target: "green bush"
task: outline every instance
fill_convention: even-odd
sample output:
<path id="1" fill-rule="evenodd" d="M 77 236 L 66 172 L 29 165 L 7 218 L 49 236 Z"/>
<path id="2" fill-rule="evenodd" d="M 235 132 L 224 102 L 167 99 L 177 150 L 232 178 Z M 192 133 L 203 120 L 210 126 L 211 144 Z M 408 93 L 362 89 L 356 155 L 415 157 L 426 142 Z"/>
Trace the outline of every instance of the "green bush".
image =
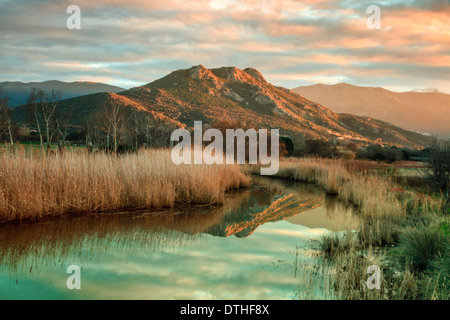
<path id="1" fill-rule="evenodd" d="M 433 228 L 422 225 L 419 226 L 408 228 L 400 235 L 398 247 L 394 250 L 394 254 L 399 258 L 399 261 L 405 264 L 411 264 L 412 268 L 419 271 L 423 271 L 430 267 L 431 263 L 444 254 L 445 247 L 448 246 L 449 241 L 449 237 L 445 235 L 442 231 L 437 228 Z"/>

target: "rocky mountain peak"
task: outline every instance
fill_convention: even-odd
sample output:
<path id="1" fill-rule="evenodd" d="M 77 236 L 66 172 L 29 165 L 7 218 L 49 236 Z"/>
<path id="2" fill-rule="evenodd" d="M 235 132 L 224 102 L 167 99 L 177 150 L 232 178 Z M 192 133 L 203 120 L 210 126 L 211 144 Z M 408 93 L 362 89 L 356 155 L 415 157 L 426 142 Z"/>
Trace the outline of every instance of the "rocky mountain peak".
<path id="1" fill-rule="evenodd" d="M 245 72 L 255 79 L 263 83 L 267 83 L 267 82 L 263 76 L 259 71 L 254 68 L 247 68 L 243 70 Z"/>
<path id="2" fill-rule="evenodd" d="M 209 69 L 208 69 L 202 65 L 198 65 L 193 67 L 189 70 L 190 72 L 190 77 L 197 80 L 208 79 L 214 78 L 214 76 Z"/>
<path id="3" fill-rule="evenodd" d="M 189 69 L 189 75 L 192 79 L 199 80 L 206 80 L 212 82 L 212 83 L 216 89 L 220 89 L 223 85 L 221 81 L 208 69 L 202 65 L 198 65 Z"/>

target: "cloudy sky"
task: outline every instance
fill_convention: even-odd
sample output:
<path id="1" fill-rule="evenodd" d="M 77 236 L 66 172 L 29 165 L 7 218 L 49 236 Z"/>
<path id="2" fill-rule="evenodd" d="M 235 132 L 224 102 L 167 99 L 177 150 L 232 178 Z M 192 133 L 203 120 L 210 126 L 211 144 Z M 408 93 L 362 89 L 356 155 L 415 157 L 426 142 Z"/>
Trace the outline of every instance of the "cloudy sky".
<path id="1" fill-rule="evenodd" d="M 333 84 L 343 82 L 364 86 L 379 86 L 398 91 L 431 88 L 450 93 L 450 0 L 392 0 L 376 1 L 346 0 L 342 1 L 324 0 L 200 0 L 196 1 L 170 0 L 0 0 L 0 81 L 41 81 L 48 80 L 104 82 L 128 88 L 153 81 L 174 70 L 200 64 L 210 68 L 225 66 L 253 67 L 261 71 L 271 83 L 289 88 L 317 83 Z M 68 30 L 66 22 L 70 15 L 65 12 L 70 4 L 81 8 L 81 30 Z M 366 11 L 371 4 L 381 8 L 381 29 L 368 29 L 366 22 L 370 15 Z"/>

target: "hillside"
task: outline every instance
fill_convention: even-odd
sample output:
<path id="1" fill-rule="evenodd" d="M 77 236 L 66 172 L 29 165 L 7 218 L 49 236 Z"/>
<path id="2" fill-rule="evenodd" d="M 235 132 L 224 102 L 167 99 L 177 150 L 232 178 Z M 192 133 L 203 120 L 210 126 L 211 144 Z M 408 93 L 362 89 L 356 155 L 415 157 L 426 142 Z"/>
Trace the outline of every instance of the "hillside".
<path id="1" fill-rule="evenodd" d="M 393 92 L 382 88 L 364 87 L 355 86 L 344 83 L 333 85 L 328 85 L 318 84 L 310 86 L 299 87 L 292 90 L 308 99 L 315 101 L 338 113 L 345 113 L 376 118 L 388 122 L 406 129 L 421 132 L 440 135 L 442 137 L 450 137 L 450 95 L 437 92 Z"/>
<path id="2" fill-rule="evenodd" d="M 102 92 L 110 92 L 117 93 L 125 90 L 125 89 L 107 84 L 90 82 L 73 82 L 69 83 L 60 81 L 46 81 L 44 82 L 32 82 L 28 83 L 16 82 L 0 82 L 0 87 L 2 91 L 1 97 L 8 97 L 8 105 L 11 107 L 16 107 L 26 103 L 31 89 L 34 88 L 41 89 L 45 91 L 58 90 L 62 92 L 63 99 L 65 99 Z"/>
<path id="3" fill-rule="evenodd" d="M 125 107 L 141 109 L 169 118 L 191 127 L 196 119 L 209 123 L 219 120 L 241 120 L 256 128 L 279 128 L 282 135 L 293 137 L 302 134 L 307 138 L 327 140 L 334 139 L 352 141 L 364 144 L 382 138 L 384 143 L 415 148 L 423 146 L 428 138 L 422 135 L 404 130 L 381 121 L 350 115 L 341 115 L 332 111 L 285 88 L 275 86 L 267 82 L 257 70 L 249 68 L 243 70 L 233 67 L 208 69 L 201 65 L 189 69 L 179 70 L 146 85 L 117 93 L 100 93 L 64 100 L 61 106 L 75 110 L 74 124 L 80 125 L 86 117 L 105 103 L 113 101 Z M 16 112 L 21 114 L 21 107 Z"/>

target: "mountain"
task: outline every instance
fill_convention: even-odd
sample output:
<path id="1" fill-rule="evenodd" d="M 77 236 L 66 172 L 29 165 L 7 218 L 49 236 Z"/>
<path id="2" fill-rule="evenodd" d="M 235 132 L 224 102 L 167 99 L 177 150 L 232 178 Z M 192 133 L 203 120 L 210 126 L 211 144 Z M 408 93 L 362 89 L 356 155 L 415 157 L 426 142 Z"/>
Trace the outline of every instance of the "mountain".
<path id="1" fill-rule="evenodd" d="M 74 125 L 80 125 L 86 117 L 105 103 L 115 103 L 124 107 L 148 111 L 156 115 L 166 117 L 191 128 L 194 121 L 200 120 L 207 124 L 220 120 L 241 120 L 256 128 L 280 128 L 280 134 L 294 139 L 302 134 L 307 138 L 325 140 L 336 139 L 356 142 L 360 144 L 372 143 L 381 138 L 384 143 L 388 144 L 418 148 L 425 145 L 429 138 L 420 134 L 404 130 L 382 121 L 345 114 L 338 114 L 285 88 L 275 86 L 267 82 L 260 72 L 252 68 L 241 70 L 234 67 L 226 67 L 211 69 L 199 65 L 188 69 L 178 70 L 162 78 L 148 84 L 118 93 L 98 93 L 69 99 L 62 101 L 62 107 L 74 110 Z M 15 111 L 22 113 L 22 106 Z"/>
<path id="2" fill-rule="evenodd" d="M 344 83 L 332 85 L 317 84 L 310 86 L 299 87 L 292 90 L 308 99 L 315 101 L 338 113 L 348 113 L 363 116 L 371 117 L 385 121 L 409 130 L 433 134 L 437 134 L 442 137 L 450 137 L 450 95 L 430 90 L 420 92 L 414 91 L 397 93 L 382 88 L 366 87 L 356 86 Z"/>
<path id="3" fill-rule="evenodd" d="M 46 91 L 57 90 L 61 91 L 63 99 L 64 99 L 102 92 L 110 92 L 117 93 L 125 90 L 126 89 L 102 83 L 86 82 L 70 82 L 70 83 L 59 81 L 46 81 L 44 82 L 32 82 L 28 83 L 16 82 L 0 82 L 0 87 L 2 90 L 1 97 L 8 97 L 8 105 L 11 107 L 16 107 L 26 103 L 31 89 L 34 88 L 41 89 Z"/>

